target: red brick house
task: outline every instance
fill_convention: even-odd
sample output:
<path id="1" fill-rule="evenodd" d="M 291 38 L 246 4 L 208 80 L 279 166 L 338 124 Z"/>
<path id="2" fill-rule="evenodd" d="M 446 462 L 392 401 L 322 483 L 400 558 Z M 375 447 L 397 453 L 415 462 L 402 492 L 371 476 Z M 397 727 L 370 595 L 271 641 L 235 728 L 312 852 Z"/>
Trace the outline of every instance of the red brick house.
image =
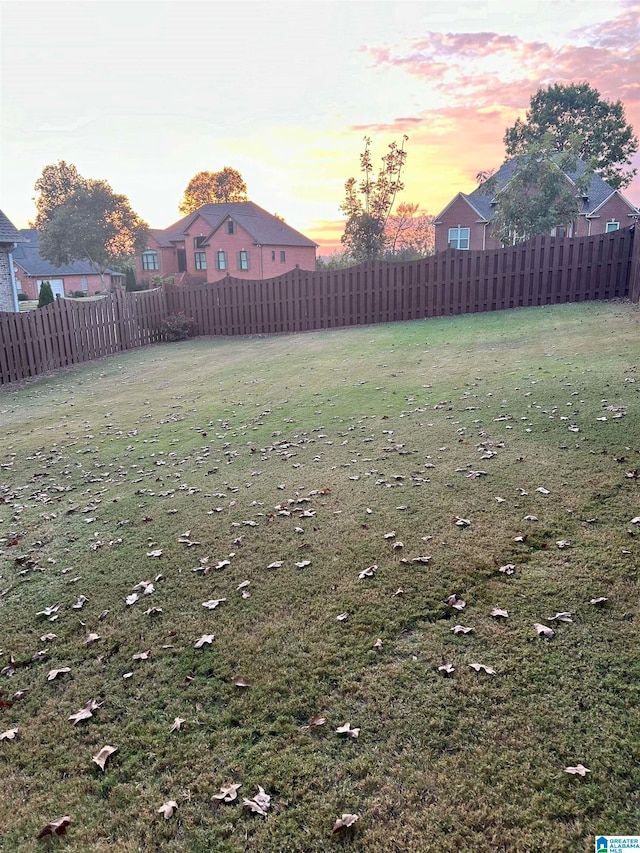
<path id="1" fill-rule="evenodd" d="M 494 176 L 497 183 L 497 192 L 493 194 L 486 192 L 481 185 L 470 194 L 458 193 L 435 219 L 435 251 L 441 251 L 449 247 L 467 250 L 479 250 L 501 248 L 500 242 L 491 236 L 491 223 L 494 213 L 496 194 L 511 181 L 517 162 L 515 158 L 506 162 Z M 552 231 L 553 236 L 581 236 L 604 233 L 632 225 L 640 215 L 640 211 L 617 190 L 613 189 L 599 176 L 594 173 L 586 195 L 582 197 L 580 213 L 575 221 L 570 223 L 559 223 Z M 583 160 L 578 160 L 575 172 L 564 174 L 568 183 L 573 186 L 587 168 Z"/>
<path id="2" fill-rule="evenodd" d="M 14 271 L 18 293 L 23 293 L 31 300 L 38 299 L 41 284 L 46 280 L 50 283 L 53 293 L 62 297 L 71 296 L 78 291 L 90 295 L 103 291 L 103 283 L 100 275 L 88 261 L 77 261 L 60 266 L 55 265 L 41 256 L 39 252 L 39 232 L 35 229 L 21 229 L 19 233 L 22 240 L 13 253 Z M 104 286 L 106 290 L 111 291 L 124 284 L 124 274 L 108 269 L 104 275 Z"/>
<path id="3" fill-rule="evenodd" d="M 229 275 L 237 278 L 258 279 L 275 277 L 295 267 L 310 270 L 315 269 L 317 244 L 252 202 L 208 203 L 164 230 L 151 229 L 146 250 L 136 258 L 136 277 L 138 281 L 151 281 L 155 276 L 172 277 L 177 285 L 197 280 L 215 282 Z"/>

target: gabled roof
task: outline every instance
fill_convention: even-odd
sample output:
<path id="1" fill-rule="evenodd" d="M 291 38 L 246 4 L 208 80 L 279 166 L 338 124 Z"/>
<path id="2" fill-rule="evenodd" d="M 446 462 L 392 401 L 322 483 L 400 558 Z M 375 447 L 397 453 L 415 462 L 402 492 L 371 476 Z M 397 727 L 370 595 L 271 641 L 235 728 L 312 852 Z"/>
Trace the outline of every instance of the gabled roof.
<path id="1" fill-rule="evenodd" d="M 21 243 L 25 238 L 21 236 L 20 232 L 16 229 L 10 221 L 2 211 L 0 211 L 0 243 Z"/>
<path id="2" fill-rule="evenodd" d="M 248 201 L 242 202 L 214 203 L 206 204 L 162 231 L 153 229 L 151 233 L 161 245 L 182 241 L 190 226 L 199 215 L 211 227 L 208 236 L 216 231 L 229 216 L 252 237 L 256 244 L 297 247 L 311 247 L 316 248 L 317 244 L 254 203 Z"/>
<path id="3" fill-rule="evenodd" d="M 20 243 L 13 253 L 13 261 L 22 268 L 27 275 L 38 277 L 59 277 L 67 275 L 96 275 L 96 269 L 86 260 L 78 261 L 58 266 L 43 258 L 39 252 L 39 232 L 35 229 L 21 229 L 19 233 Z M 117 271 L 106 269 L 105 273 L 120 275 Z"/>
<path id="4" fill-rule="evenodd" d="M 493 176 L 496 184 L 496 193 L 488 193 L 483 190 L 483 183 L 471 193 L 465 197 L 482 216 L 488 220 L 492 218 L 494 214 L 493 204 L 495 197 L 511 180 L 517 167 L 519 158 L 515 157 L 505 162 Z M 604 203 L 615 191 L 598 175 L 594 173 L 580 207 L 580 214 L 588 216 Z M 570 172 L 565 172 L 566 177 L 574 184 L 583 176 L 587 168 L 587 164 L 580 158 L 576 158 L 576 168 Z M 635 211 L 635 207 L 622 196 L 620 197 Z"/>
<path id="5" fill-rule="evenodd" d="M 434 224 L 441 224 L 439 221 L 454 203 L 459 199 L 461 199 L 467 203 L 478 216 L 480 222 L 486 221 L 486 218 L 482 212 L 475 206 L 474 202 L 469 195 L 459 192 L 434 219 Z"/>

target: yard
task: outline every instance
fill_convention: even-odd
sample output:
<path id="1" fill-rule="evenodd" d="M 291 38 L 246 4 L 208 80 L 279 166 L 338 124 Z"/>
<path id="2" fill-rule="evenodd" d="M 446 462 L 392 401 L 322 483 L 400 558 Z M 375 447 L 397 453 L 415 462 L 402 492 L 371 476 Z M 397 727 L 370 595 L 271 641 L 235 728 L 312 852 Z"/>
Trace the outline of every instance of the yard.
<path id="1" fill-rule="evenodd" d="M 592 851 L 595 834 L 637 834 L 640 823 L 640 673 L 638 615 L 640 428 L 640 313 L 635 305 L 611 302 L 567 305 L 285 336 L 199 340 L 129 352 L 1 392 L 0 569 L 0 850 L 134 851 L 320 853 L 326 851 L 457 851 L 526 853 Z M 63 838 L 50 839 L 63 815 L 72 819 Z"/>

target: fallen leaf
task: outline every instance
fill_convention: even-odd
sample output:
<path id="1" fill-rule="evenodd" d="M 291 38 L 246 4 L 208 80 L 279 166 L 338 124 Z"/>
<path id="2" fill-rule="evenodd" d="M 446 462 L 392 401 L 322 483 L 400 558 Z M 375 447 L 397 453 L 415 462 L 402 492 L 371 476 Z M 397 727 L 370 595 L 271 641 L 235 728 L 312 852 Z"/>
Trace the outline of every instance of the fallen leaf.
<path id="1" fill-rule="evenodd" d="M 450 630 L 455 634 L 467 634 L 473 632 L 474 629 L 470 627 L 466 627 L 461 625 L 456 625 Z"/>
<path id="2" fill-rule="evenodd" d="M 343 734 L 348 737 L 353 739 L 357 739 L 360 732 L 360 728 L 351 728 L 350 722 L 347 722 L 340 726 L 335 729 L 336 733 Z"/>
<path id="3" fill-rule="evenodd" d="M 242 582 L 236 587 L 236 591 L 240 591 L 245 589 L 249 586 L 251 582 L 248 580 L 246 580 Z M 227 599 L 222 599 L 225 600 Z"/>
<path id="4" fill-rule="evenodd" d="M 149 657 L 151 649 L 148 649 L 148 650 L 135 654 L 132 657 L 133 660 L 147 660 Z"/>
<path id="5" fill-rule="evenodd" d="M 241 787 L 241 783 L 233 783 L 226 786 L 220 787 L 220 793 L 212 795 L 212 800 L 216 800 L 228 803 L 233 802 L 237 797 L 237 790 Z"/>
<path id="6" fill-rule="evenodd" d="M 147 554 L 148 557 L 158 558 L 161 557 L 163 552 L 162 549 L 153 549 L 155 550 L 148 551 Z"/>
<path id="7" fill-rule="evenodd" d="M 106 761 L 111 755 L 116 752 L 118 748 L 110 745 L 105 745 L 97 754 L 92 757 L 92 761 L 104 772 Z"/>
<path id="8" fill-rule="evenodd" d="M 443 655 L 442 657 L 440 666 L 438 667 L 438 671 L 444 673 L 442 674 L 448 675 L 452 674 L 455 670 L 454 666 L 449 662 L 447 660 Z"/>
<path id="9" fill-rule="evenodd" d="M 496 670 L 491 667 L 485 665 L 480 663 L 472 663 L 468 665 L 477 672 L 483 671 L 487 674 L 492 675 L 496 675 Z"/>
<path id="10" fill-rule="evenodd" d="M 93 715 L 93 711 L 101 707 L 102 703 L 98 703 L 95 699 L 91 699 L 84 707 L 74 714 L 69 716 L 67 720 L 73 720 L 74 725 L 83 720 L 91 718 Z"/>
<path id="11" fill-rule="evenodd" d="M 548 638 L 555 636 L 555 632 L 551 628 L 540 623 L 535 623 L 534 627 L 538 634 L 539 635 L 544 636 Z"/>
<path id="12" fill-rule="evenodd" d="M 62 667 L 64 668 L 50 670 L 47 676 L 47 681 L 52 681 L 56 679 L 58 675 L 67 673 L 71 671 L 69 667 Z"/>
<path id="13" fill-rule="evenodd" d="M 50 642 L 57 638 L 57 635 L 56 635 L 52 633 L 49 633 L 45 634 L 40 637 L 40 641 L 45 642 Z"/>
<path id="14" fill-rule="evenodd" d="M 359 819 L 359 815 L 355 814 L 343 813 L 341 817 L 336 819 L 333 828 L 332 833 L 335 834 L 353 826 Z"/>
<path id="15" fill-rule="evenodd" d="M 556 621 L 566 623 L 572 623 L 573 621 L 571 617 L 571 612 L 557 612 L 554 616 L 550 617 L 546 617 L 546 621 Z"/>
<path id="16" fill-rule="evenodd" d="M 489 615 L 494 618 L 508 618 L 509 614 L 506 610 L 500 608 L 494 607 L 491 611 Z"/>
<path id="17" fill-rule="evenodd" d="M 543 487 L 539 487 L 535 490 L 538 492 L 544 495 L 549 495 L 550 493 L 550 491 Z"/>
<path id="18" fill-rule="evenodd" d="M 277 569 L 281 567 L 284 563 L 284 561 L 280 560 L 279 561 L 275 561 L 271 563 L 266 567 L 269 569 Z"/>
<path id="19" fill-rule="evenodd" d="M 607 597 L 596 597 L 598 598 L 594 598 L 590 599 L 590 604 L 593 605 L 600 605 L 605 603 L 609 600 L 608 599 Z"/>
<path id="20" fill-rule="evenodd" d="M 555 542 L 557 546 L 560 550 L 565 549 L 572 546 L 572 542 L 568 540 L 567 540 L 559 540 Z"/>
<path id="21" fill-rule="evenodd" d="M 499 568 L 499 572 L 509 575 L 510 575 L 514 574 L 515 570 L 515 564 L 507 564 L 505 565 L 504 565 Z"/>
<path id="22" fill-rule="evenodd" d="M 84 605 L 88 600 L 87 596 L 81 595 L 80 595 L 77 600 L 72 606 L 72 609 L 81 609 L 85 606 Z"/>
<path id="23" fill-rule="evenodd" d="M 194 648 L 202 648 L 206 644 L 211 644 L 216 636 L 214 635 L 209 635 L 205 634 L 200 637 L 194 644 Z"/>
<path id="24" fill-rule="evenodd" d="M 564 768 L 565 772 L 574 775 L 586 776 L 586 774 L 592 771 L 581 764 L 577 764 L 579 765 L 566 767 Z"/>
<path id="25" fill-rule="evenodd" d="M 210 600 L 203 602 L 202 606 L 212 610 L 218 607 L 220 603 L 225 602 L 226 598 L 215 600 Z"/>
<path id="26" fill-rule="evenodd" d="M 247 688 L 252 685 L 240 675 L 233 676 L 233 684 L 237 687 L 243 688 Z"/>
<path id="27" fill-rule="evenodd" d="M 270 808 L 270 803 L 271 797 L 264 790 L 261 786 L 258 786 L 258 792 L 253 799 L 243 799 L 243 808 L 248 808 L 251 812 L 259 814 L 263 816 L 267 816 L 268 809 Z"/>
<path id="28" fill-rule="evenodd" d="M 129 595 L 128 595 L 125 600 L 127 605 L 130 606 L 132 605 L 139 600 L 139 596 L 137 593 L 133 593 Z"/>
<path id="29" fill-rule="evenodd" d="M 157 810 L 159 814 L 162 814 L 166 820 L 172 817 L 175 811 L 178 807 L 177 803 L 172 800 L 166 802 Z"/>
<path id="30" fill-rule="evenodd" d="M 86 645 L 90 645 L 99 640 L 100 640 L 100 635 L 96 633 L 91 633 L 89 634 L 88 634 L 84 641 L 85 646 Z"/>
<path id="31" fill-rule="evenodd" d="M 59 836 L 65 834 L 68 827 L 72 822 L 72 817 L 65 815 L 46 824 L 36 838 L 43 838 L 49 836 L 57 835 Z"/>
<path id="32" fill-rule="evenodd" d="M 462 610 L 466 607 L 466 602 L 455 594 L 449 596 L 446 603 L 453 608 L 458 610 Z"/>
<path id="33" fill-rule="evenodd" d="M 372 647 L 378 651 L 382 649 L 383 647 L 383 642 L 381 638 L 377 638 Z"/>
<path id="34" fill-rule="evenodd" d="M 0 734 L 0 741 L 5 740 L 16 740 L 18 733 L 18 727 L 14 727 L 16 728 L 9 729 L 1 733 Z"/>
<path id="35" fill-rule="evenodd" d="M 456 526 L 463 528 L 465 528 L 471 525 L 471 521 L 468 519 L 463 518 L 458 516 L 455 516 L 455 522 Z"/>
<path id="36" fill-rule="evenodd" d="M 347 620 L 349 615 L 348 612 L 345 612 L 340 614 L 336 617 L 336 621 L 343 621 Z"/>
<path id="37" fill-rule="evenodd" d="M 303 560 L 295 563 L 296 567 L 300 568 L 304 568 L 312 564 L 310 560 Z"/>
<path id="38" fill-rule="evenodd" d="M 60 609 L 60 605 L 59 603 L 46 607 L 43 610 L 36 613 L 37 616 L 42 616 L 49 617 L 56 613 Z"/>
<path id="39" fill-rule="evenodd" d="M 361 571 L 358 575 L 358 579 L 363 580 L 363 579 L 373 577 L 378 567 L 377 565 L 373 565 Z"/>
<path id="40" fill-rule="evenodd" d="M 313 728 L 317 727 L 322 726 L 326 723 L 326 718 L 320 714 L 315 714 L 309 721 L 308 728 Z"/>
<path id="41" fill-rule="evenodd" d="M 178 717 L 176 717 L 172 726 L 170 730 L 170 733 L 181 730 L 182 724 L 186 722 L 186 719 Z"/>

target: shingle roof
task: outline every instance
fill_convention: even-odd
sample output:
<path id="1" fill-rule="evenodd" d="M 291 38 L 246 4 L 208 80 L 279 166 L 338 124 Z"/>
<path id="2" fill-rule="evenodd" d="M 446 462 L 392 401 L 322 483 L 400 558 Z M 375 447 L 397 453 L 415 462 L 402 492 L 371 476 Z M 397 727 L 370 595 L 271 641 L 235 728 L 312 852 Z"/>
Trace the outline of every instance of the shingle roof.
<path id="1" fill-rule="evenodd" d="M 240 226 L 251 235 L 257 244 L 297 247 L 317 247 L 314 242 L 279 219 L 252 202 L 211 203 L 205 205 L 162 231 L 155 230 L 151 232 L 157 240 L 182 241 L 189 226 L 199 214 L 211 227 L 211 232 L 215 231 L 227 217 L 231 217 Z"/>
<path id="2" fill-rule="evenodd" d="M 486 193 L 481 185 L 469 195 L 462 194 L 484 218 L 488 221 L 493 217 L 494 213 L 493 201 L 496 195 L 512 178 L 518 163 L 518 158 L 513 158 L 503 164 L 493 177 L 496 182 L 496 193 Z M 583 200 L 580 211 L 584 215 L 589 215 L 615 192 L 600 176 L 594 173 L 587 191 L 587 196 Z M 578 157 L 575 170 L 565 173 L 570 180 L 575 183 L 584 173 L 588 165 Z"/>
<path id="3" fill-rule="evenodd" d="M 0 211 L 0 243 L 19 243 L 24 239 L 19 232 L 2 211 Z"/>
<path id="4" fill-rule="evenodd" d="M 96 269 L 87 261 L 77 261 L 59 266 L 55 265 L 41 256 L 39 252 L 39 232 L 35 229 L 21 229 L 19 233 L 20 243 L 13 253 L 13 260 L 24 270 L 27 275 L 41 277 L 46 276 L 57 277 L 67 275 L 85 275 L 96 274 Z M 110 274 L 121 274 L 111 270 L 105 270 Z"/>

